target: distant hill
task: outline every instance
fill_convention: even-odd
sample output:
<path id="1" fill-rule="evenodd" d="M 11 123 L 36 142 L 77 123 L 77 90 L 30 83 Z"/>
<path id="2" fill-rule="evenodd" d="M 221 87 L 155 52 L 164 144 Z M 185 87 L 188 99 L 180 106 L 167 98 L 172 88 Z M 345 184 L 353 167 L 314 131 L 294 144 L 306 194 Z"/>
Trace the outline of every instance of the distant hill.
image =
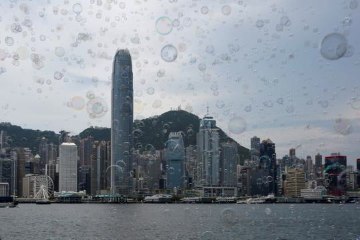
<path id="1" fill-rule="evenodd" d="M 161 149 L 164 147 L 164 143 L 168 140 L 168 136 L 170 132 L 183 132 L 185 146 L 196 145 L 196 134 L 199 130 L 199 126 L 200 120 L 198 116 L 182 110 L 174 110 L 163 113 L 159 116 L 152 117 L 141 120 L 135 120 L 134 125 L 134 132 L 133 130 L 135 147 L 137 146 L 144 147 L 150 144 L 156 149 Z M 92 127 L 86 129 L 78 135 L 81 139 L 90 136 L 94 137 L 95 140 L 103 140 L 110 141 L 111 135 L 109 128 L 96 128 Z M 237 143 L 239 156 L 242 161 L 249 158 L 249 150 Z M 220 142 L 236 142 L 231 138 L 229 137 L 219 128 Z"/>
<path id="2" fill-rule="evenodd" d="M 6 131 L 7 138 L 7 142 L 10 148 L 11 147 L 27 147 L 31 149 L 33 153 L 37 153 L 38 151 L 39 144 L 41 139 L 44 137 L 48 139 L 48 143 L 51 143 L 58 144 L 59 137 L 60 135 L 52 131 L 44 131 L 28 129 L 24 129 L 18 126 L 10 124 L 11 123 L 0 123 L 0 130 Z"/>
<path id="3" fill-rule="evenodd" d="M 191 113 L 181 110 L 171 110 L 160 115 L 140 120 L 135 120 L 134 123 L 134 132 L 133 130 L 135 147 L 144 149 L 147 146 L 152 146 L 158 150 L 163 149 L 164 145 L 168 138 L 170 132 L 183 132 L 185 146 L 196 145 L 196 134 L 199 130 L 199 125 L 200 121 L 199 117 Z M 29 147 L 35 155 L 38 151 L 40 140 L 44 137 L 48 139 L 48 143 L 58 144 L 59 138 L 67 132 L 63 131 L 58 134 L 52 131 L 44 131 L 28 129 L 24 129 L 18 126 L 12 125 L 9 123 L 0 123 L 0 131 L 3 130 L 7 132 L 9 147 Z M 96 140 L 102 141 L 100 140 L 110 141 L 111 137 L 111 133 L 110 128 L 90 127 L 81 132 L 78 136 L 73 136 L 73 139 L 82 139 L 91 136 Z M 241 163 L 250 157 L 248 149 L 237 143 L 239 156 Z M 236 142 L 231 138 L 229 137 L 219 128 L 220 141 L 221 143 L 228 142 Z"/>

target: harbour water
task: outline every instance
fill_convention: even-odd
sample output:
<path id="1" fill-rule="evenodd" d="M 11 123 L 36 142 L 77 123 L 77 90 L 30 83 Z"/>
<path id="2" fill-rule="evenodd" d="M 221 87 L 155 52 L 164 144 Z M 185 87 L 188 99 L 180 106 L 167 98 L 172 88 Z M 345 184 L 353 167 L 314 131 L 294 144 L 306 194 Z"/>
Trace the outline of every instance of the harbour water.
<path id="1" fill-rule="evenodd" d="M 47 205 L 21 204 L 15 208 L 0 209 L 0 240 L 30 239 L 129 239 L 133 240 L 158 239 L 200 239 L 204 240 L 227 239 L 292 239 L 327 239 L 356 240 L 360 239 L 360 204 L 262 204 L 258 205 L 236 204 L 55 204 Z"/>

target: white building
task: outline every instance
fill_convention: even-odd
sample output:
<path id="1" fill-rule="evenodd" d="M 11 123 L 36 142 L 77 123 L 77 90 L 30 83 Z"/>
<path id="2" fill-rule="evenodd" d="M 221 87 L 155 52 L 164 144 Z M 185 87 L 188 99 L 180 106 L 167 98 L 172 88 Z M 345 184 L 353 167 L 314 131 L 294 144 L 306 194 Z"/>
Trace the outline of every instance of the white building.
<path id="1" fill-rule="evenodd" d="M 70 191 L 77 192 L 77 167 L 78 155 L 77 146 L 73 143 L 62 143 L 59 148 L 59 191 L 61 192 L 66 191 L 66 192 Z"/>
<path id="2" fill-rule="evenodd" d="M 0 197 L 5 197 L 9 196 L 9 185 L 8 183 L 4 183 L 0 182 Z"/>

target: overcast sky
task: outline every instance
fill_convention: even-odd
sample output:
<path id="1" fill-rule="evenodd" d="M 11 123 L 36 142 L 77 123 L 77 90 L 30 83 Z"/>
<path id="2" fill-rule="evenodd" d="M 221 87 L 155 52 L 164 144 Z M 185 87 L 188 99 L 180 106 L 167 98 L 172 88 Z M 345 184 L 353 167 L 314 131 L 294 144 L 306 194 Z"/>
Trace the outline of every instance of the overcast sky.
<path id="1" fill-rule="evenodd" d="M 206 106 L 221 128 L 245 147 L 250 147 L 250 138 L 255 135 L 263 139 L 269 138 L 275 143 L 278 158 L 288 153 L 289 148 L 296 147 L 298 157 L 314 156 L 318 151 L 325 156 L 337 151 L 347 155 L 350 163 L 360 156 L 360 78 L 360 0 L 332 1 L 295 0 L 271 1 L 260 0 L 242 1 L 139 0 L 127 1 L 105 0 L 75 1 L 22 1 L 1 1 L 0 40 L 0 121 L 6 121 L 27 128 L 58 131 L 64 129 L 76 134 L 90 126 L 110 127 L 110 105 L 112 58 L 118 48 L 129 48 L 133 61 L 135 118 L 139 119 L 160 114 L 178 106 L 201 117 L 206 114 Z"/>

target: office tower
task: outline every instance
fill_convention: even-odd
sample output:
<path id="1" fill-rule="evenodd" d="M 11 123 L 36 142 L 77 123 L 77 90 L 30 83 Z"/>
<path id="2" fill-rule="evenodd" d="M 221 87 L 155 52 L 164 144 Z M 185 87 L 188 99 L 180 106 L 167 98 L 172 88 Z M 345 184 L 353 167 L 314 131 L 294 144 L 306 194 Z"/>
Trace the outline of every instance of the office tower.
<path id="1" fill-rule="evenodd" d="M 237 146 L 235 142 L 230 142 L 232 143 L 225 143 L 221 144 L 220 165 L 220 184 L 223 186 L 229 186 L 236 187 L 237 185 L 237 171 L 238 157 Z"/>
<path id="2" fill-rule="evenodd" d="M 102 190 L 106 190 L 108 186 L 108 182 L 110 179 L 110 163 L 111 161 L 110 142 L 102 141 L 94 141 L 92 148 L 91 161 L 91 172 L 90 176 L 91 176 L 90 184 L 91 188 L 89 194 L 94 195 L 101 194 Z"/>
<path id="3" fill-rule="evenodd" d="M 322 177 L 322 169 L 323 171 L 322 162 L 322 155 L 318 153 L 315 157 L 315 175 L 317 178 Z"/>
<path id="4" fill-rule="evenodd" d="M 42 137 L 41 141 L 40 139 L 38 154 L 39 152 L 39 168 L 40 174 L 44 174 L 45 172 L 45 165 L 48 164 L 49 160 L 49 155 L 47 139 L 44 137 Z"/>
<path id="5" fill-rule="evenodd" d="M 296 149 L 295 148 L 291 148 L 290 150 L 289 148 L 289 157 L 291 158 L 295 158 L 296 154 Z"/>
<path id="6" fill-rule="evenodd" d="M 197 163 L 198 165 L 197 157 L 196 146 L 191 145 L 185 148 L 185 173 L 187 177 L 187 188 L 192 188 L 196 183 L 198 179 L 198 172 Z"/>
<path id="7" fill-rule="evenodd" d="M 0 132 L 0 150 L 8 147 L 9 146 L 7 142 L 8 139 L 6 131 L 2 130 Z"/>
<path id="8" fill-rule="evenodd" d="M 346 174 L 347 160 L 346 156 L 340 155 L 340 153 L 336 153 L 329 156 L 325 157 L 324 172 L 325 184 L 328 190 L 328 194 L 336 196 L 341 196 L 345 194 L 346 188 Z"/>
<path id="9" fill-rule="evenodd" d="M 17 162 L 17 169 L 16 173 L 17 185 L 17 192 L 18 196 L 22 196 L 22 189 L 23 185 L 22 183 L 23 179 L 25 176 L 25 163 L 28 161 L 32 161 L 33 159 L 33 157 L 30 149 L 28 148 L 16 148 Z"/>
<path id="10" fill-rule="evenodd" d="M 2 197 L 6 197 L 10 196 L 9 187 L 9 183 L 5 182 L 0 182 L 0 198 Z"/>
<path id="11" fill-rule="evenodd" d="M 277 173 L 276 158 L 275 143 L 274 143 L 269 139 L 262 141 L 260 145 L 260 162 L 259 164 L 261 169 L 263 169 L 268 172 L 268 176 L 271 181 L 268 180 L 269 189 L 269 193 L 277 194 Z"/>
<path id="12" fill-rule="evenodd" d="M 168 140 L 165 144 L 165 149 L 166 170 L 167 188 L 172 190 L 173 188 L 179 189 L 184 189 L 185 173 L 185 151 L 183 138 L 181 132 L 170 132 Z"/>
<path id="13" fill-rule="evenodd" d="M 300 197 L 301 193 L 301 189 L 305 189 L 305 173 L 303 169 L 291 168 L 293 169 L 288 169 L 286 173 L 286 179 L 284 185 L 284 195 L 288 197 Z"/>
<path id="14" fill-rule="evenodd" d="M 306 158 L 304 170 L 305 170 L 305 178 L 307 181 L 310 180 L 314 180 L 314 169 L 313 162 L 311 156 L 307 156 Z"/>
<path id="15" fill-rule="evenodd" d="M 356 160 L 356 164 L 357 174 L 357 186 L 360 186 L 360 158 Z"/>
<path id="16" fill-rule="evenodd" d="M 121 194 L 128 194 L 132 192 L 133 185 L 132 181 L 133 175 L 132 151 L 133 139 L 132 135 L 133 127 L 133 82 L 132 63 L 130 54 L 128 50 L 118 50 L 113 61 L 112 86 L 111 107 L 111 176 L 111 190 L 112 194 L 120 193 Z"/>
<path id="17" fill-rule="evenodd" d="M 91 183 L 90 176 L 91 166 L 90 168 L 92 153 L 92 149 L 94 141 L 93 137 L 90 136 L 80 140 L 79 145 L 79 159 L 78 178 L 78 182 L 79 186 L 78 187 L 79 191 L 86 190 L 87 193 L 90 193 Z"/>
<path id="18" fill-rule="evenodd" d="M 8 185 L 8 190 L 10 195 L 13 195 L 18 196 L 17 185 L 17 155 L 16 151 L 12 151 L 9 149 L 2 149 L 2 150 L 0 154 L 0 182 L 9 184 Z"/>
<path id="19" fill-rule="evenodd" d="M 259 163 L 260 153 L 260 138 L 259 138 L 255 136 L 251 138 L 251 148 L 250 150 L 251 160 L 258 164 Z"/>
<path id="20" fill-rule="evenodd" d="M 206 115 L 200 122 L 199 132 L 197 135 L 198 159 L 201 170 L 201 182 L 200 184 L 204 186 L 218 186 L 220 181 L 219 172 L 219 134 L 218 129 L 216 126 L 216 121 L 210 116 Z"/>
<path id="21" fill-rule="evenodd" d="M 60 192 L 65 191 L 65 192 L 70 191 L 77 192 L 77 167 L 78 157 L 77 146 L 73 143 L 62 143 L 59 148 L 59 190 Z"/>

